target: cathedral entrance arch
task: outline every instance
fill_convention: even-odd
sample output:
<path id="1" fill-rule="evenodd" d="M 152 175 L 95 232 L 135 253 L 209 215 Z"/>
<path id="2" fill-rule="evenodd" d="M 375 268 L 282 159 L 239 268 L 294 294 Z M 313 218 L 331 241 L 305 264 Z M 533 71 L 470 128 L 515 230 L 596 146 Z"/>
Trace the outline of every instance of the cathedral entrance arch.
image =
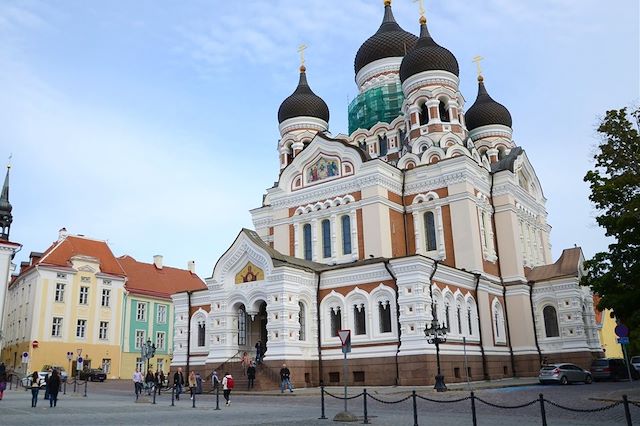
<path id="1" fill-rule="evenodd" d="M 255 346 L 258 341 L 262 342 L 263 351 L 266 351 L 268 343 L 267 322 L 268 324 L 267 303 L 263 300 L 257 300 L 248 309 L 245 304 L 241 303 L 235 306 L 235 310 L 237 329 L 237 339 L 238 351 L 247 352 L 251 358 L 255 358 Z"/>

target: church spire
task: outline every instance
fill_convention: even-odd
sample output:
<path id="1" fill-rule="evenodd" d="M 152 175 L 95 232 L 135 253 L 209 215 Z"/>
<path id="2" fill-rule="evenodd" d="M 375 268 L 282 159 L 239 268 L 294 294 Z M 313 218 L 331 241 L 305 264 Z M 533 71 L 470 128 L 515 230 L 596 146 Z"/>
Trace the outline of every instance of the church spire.
<path id="1" fill-rule="evenodd" d="M 9 201 L 9 177 L 11 166 L 9 163 L 7 166 L 7 170 L 4 182 L 0 196 L 0 240 L 9 240 L 9 235 L 10 228 L 12 221 L 12 207 Z"/>

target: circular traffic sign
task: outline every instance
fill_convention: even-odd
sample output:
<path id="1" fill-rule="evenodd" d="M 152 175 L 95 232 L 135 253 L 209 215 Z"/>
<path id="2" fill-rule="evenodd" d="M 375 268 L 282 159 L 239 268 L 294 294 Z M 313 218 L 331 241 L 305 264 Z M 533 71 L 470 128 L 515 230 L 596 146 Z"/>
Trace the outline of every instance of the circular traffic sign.
<path id="1" fill-rule="evenodd" d="M 77 359 L 77 363 L 81 364 L 82 362 L 83 364 L 83 359 L 82 357 L 78 357 Z"/>
<path id="2" fill-rule="evenodd" d="M 614 330 L 616 335 L 619 337 L 626 337 L 629 335 L 629 331 L 628 327 L 623 324 L 618 324 L 615 328 Z"/>
<path id="3" fill-rule="evenodd" d="M 23 358 L 27 358 L 29 356 L 28 352 L 23 352 L 22 356 Z"/>

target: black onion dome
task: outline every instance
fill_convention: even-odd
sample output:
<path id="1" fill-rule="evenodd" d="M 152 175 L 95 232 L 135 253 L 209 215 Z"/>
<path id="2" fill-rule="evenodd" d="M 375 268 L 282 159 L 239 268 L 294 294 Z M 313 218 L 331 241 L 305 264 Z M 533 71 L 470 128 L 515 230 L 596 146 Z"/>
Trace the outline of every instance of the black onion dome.
<path id="1" fill-rule="evenodd" d="M 449 50 L 437 44 L 430 35 L 426 25 L 426 20 L 421 18 L 421 26 L 420 37 L 417 42 L 414 49 L 407 53 L 401 64 L 400 71 L 400 78 L 403 83 L 409 77 L 425 71 L 442 70 L 447 71 L 459 77 L 459 66 L 456 58 Z"/>
<path id="2" fill-rule="evenodd" d="M 354 63 L 355 72 L 356 74 L 365 66 L 377 60 L 389 57 L 403 57 L 415 44 L 418 37 L 402 29 L 395 20 L 389 0 L 389 2 L 385 2 L 385 11 L 383 21 L 377 32 L 363 43 L 357 52 Z"/>
<path id="3" fill-rule="evenodd" d="M 329 110 L 327 105 L 324 100 L 315 94 L 308 85 L 306 77 L 306 67 L 300 66 L 300 76 L 298 85 L 295 91 L 283 101 L 278 110 L 278 119 L 279 123 L 291 118 L 306 116 L 318 118 L 323 120 L 328 123 L 329 119 Z"/>
<path id="4" fill-rule="evenodd" d="M 512 128 L 512 118 L 510 113 L 506 107 L 492 99 L 485 88 L 482 76 L 478 76 L 479 85 L 477 99 L 465 114 L 467 129 L 471 131 L 476 128 L 487 125 L 499 124 Z"/>

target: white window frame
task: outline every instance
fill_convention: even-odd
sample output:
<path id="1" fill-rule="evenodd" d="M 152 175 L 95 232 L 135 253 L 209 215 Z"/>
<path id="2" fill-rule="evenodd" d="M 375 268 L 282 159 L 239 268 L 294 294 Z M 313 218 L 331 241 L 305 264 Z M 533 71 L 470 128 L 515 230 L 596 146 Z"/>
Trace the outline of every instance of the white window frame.
<path id="1" fill-rule="evenodd" d="M 109 338 L 109 322 L 107 321 L 100 321 L 99 324 L 99 334 L 98 336 L 99 340 L 108 340 Z"/>
<path id="2" fill-rule="evenodd" d="M 52 332 L 51 336 L 54 337 L 62 337 L 62 332 L 63 318 L 61 317 L 53 317 L 52 324 Z"/>
<path id="3" fill-rule="evenodd" d="M 167 310 L 168 312 L 167 305 L 158 304 L 160 305 L 157 305 L 157 315 L 156 322 L 159 324 L 166 324 L 167 320 Z"/>
<path id="4" fill-rule="evenodd" d="M 108 308 L 110 307 L 110 303 L 111 289 L 107 289 L 103 288 L 101 294 L 101 307 Z"/>
<path id="5" fill-rule="evenodd" d="M 86 339 L 87 320 L 85 319 L 77 319 L 76 328 L 76 338 L 79 339 Z"/>
<path id="6" fill-rule="evenodd" d="M 87 286 L 82 286 L 80 287 L 79 296 L 79 304 L 82 305 L 88 305 L 89 299 L 89 287 Z"/>
<path id="7" fill-rule="evenodd" d="M 156 343 L 156 349 L 161 350 L 165 350 L 166 348 L 166 332 L 162 331 L 158 331 L 157 333 L 156 331 L 156 339 L 155 345 Z"/>
<path id="8" fill-rule="evenodd" d="M 506 332 L 504 314 L 504 308 L 500 302 L 497 298 L 492 302 L 491 318 L 494 340 L 495 344 L 506 344 Z"/>
<path id="9" fill-rule="evenodd" d="M 64 296 L 66 284 L 64 283 L 56 283 L 56 285 L 54 297 L 54 301 L 60 303 L 64 303 Z"/>
<path id="10" fill-rule="evenodd" d="M 139 301 L 135 303 L 137 303 L 136 310 L 136 317 L 137 321 L 144 322 L 148 321 L 147 320 L 147 308 L 148 303 L 146 302 L 141 302 Z"/>
<path id="11" fill-rule="evenodd" d="M 442 202 L 436 192 L 429 192 L 425 194 L 417 194 L 408 210 L 412 212 L 414 223 L 414 231 L 416 254 L 426 255 L 441 260 L 446 258 L 444 230 L 442 212 Z M 436 249 L 428 251 L 426 245 L 426 233 L 425 214 L 430 211 L 434 213 L 434 220 L 436 243 Z"/>
<path id="12" fill-rule="evenodd" d="M 134 345 L 135 349 L 140 350 L 145 343 L 146 341 L 146 330 L 136 329 L 135 332 L 135 336 Z"/>

